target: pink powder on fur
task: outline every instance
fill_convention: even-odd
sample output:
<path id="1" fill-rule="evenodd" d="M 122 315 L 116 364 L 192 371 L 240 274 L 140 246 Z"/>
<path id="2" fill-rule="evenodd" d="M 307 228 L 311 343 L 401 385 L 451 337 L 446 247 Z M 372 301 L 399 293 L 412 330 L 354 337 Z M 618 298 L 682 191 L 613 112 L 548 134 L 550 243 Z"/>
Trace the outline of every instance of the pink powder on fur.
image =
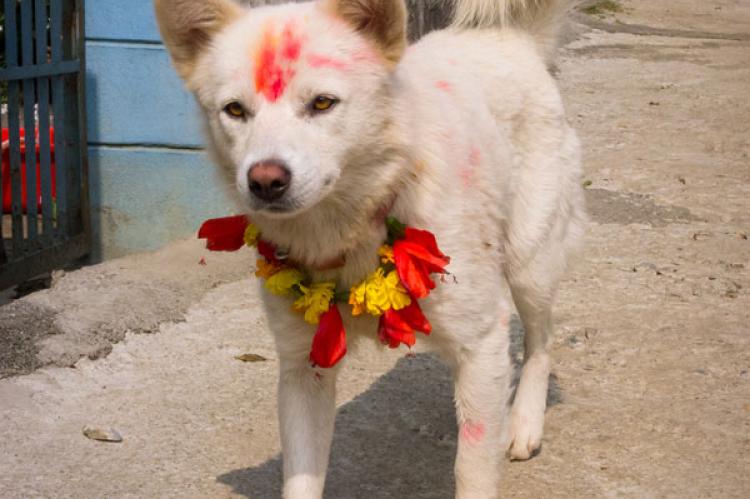
<path id="1" fill-rule="evenodd" d="M 453 86 L 450 82 L 443 80 L 438 80 L 435 84 L 437 88 L 446 92 L 451 93 L 453 90 Z"/>
<path id="2" fill-rule="evenodd" d="M 377 53 L 373 50 L 368 48 L 364 48 L 359 50 L 353 54 L 352 59 L 355 63 L 360 62 L 368 63 L 383 64 L 383 58 Z"/>
<path id="3" fill-rule="evenodd" d="M 471 149 L 469 157 L 469 164 L 474 167 L 478 167 L 481 163 L 481 150 L 477 147 L 475 146 Z"/>
<path id="4" fill-rule="evenodd" d="M 482 158 L 481 150 L 477 147 L 473 146 L 470 151 L 467 163 L 463 165 L 459 168 L 459 177 L 461 178 L 462 182 L 465 187 L 470 187 L 474 184 L 477 171 L 481 164 Z"/>
<path id="5" fill-rule="evenodd" d="M 474 445 L 478 444 L 484 439 L 486 431 L 484 424 L 480 422 L 475 423 L 471 421 L 466 421 L 461 425 L 459 435 L 461 440 L 469 444 Z"/>
<path id="6" fill-rule="evenodd" d="M 340 70 L 345 70 L 350 66 L 346 62 L 323 55 L 319 54 L 310 54 L 305 58 L 310 66 L 316 68 L 330 68 Z"/>

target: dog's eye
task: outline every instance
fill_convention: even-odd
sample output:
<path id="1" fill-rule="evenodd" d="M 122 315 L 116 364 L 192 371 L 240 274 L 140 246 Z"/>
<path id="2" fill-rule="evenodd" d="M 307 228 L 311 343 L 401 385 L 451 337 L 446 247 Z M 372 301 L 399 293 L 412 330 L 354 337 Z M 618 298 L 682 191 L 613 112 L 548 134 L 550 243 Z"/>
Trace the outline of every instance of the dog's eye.
<path id="1" fill-rule="evenodd" d="M 236 101 L 232 101 L 225 106 L 223 110 L 228 115 L 232 118 L 237 119 L 243 119 L 246 117 L 247 113 L 245 109 L 242 104 Z"/>
<path id="2" fill-rule="evenodd" d="M 327 111 L 334 107 L 339 101 L 335 97 L 324 95 L 319 95 L 311 102 L 310 107 L 313 112 L 322 112 Z"/>

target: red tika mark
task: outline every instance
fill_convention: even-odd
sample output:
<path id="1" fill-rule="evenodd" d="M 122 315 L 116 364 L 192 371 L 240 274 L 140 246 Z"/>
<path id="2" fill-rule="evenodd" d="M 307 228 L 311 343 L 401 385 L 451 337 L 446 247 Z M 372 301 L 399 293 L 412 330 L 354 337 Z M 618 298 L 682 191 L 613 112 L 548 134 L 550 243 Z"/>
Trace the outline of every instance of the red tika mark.
<path id="1" fill-rule="evenodd" d="M 451 93 L 453 90 L 453 85 L 449 82 L 444 80 L 440 80 L 435 83 L 437 88 L 446 92 Z"/>
<path id="2" fill-rule="evenodd" d="M 350 66 L 346 62 L 339 60 L 326 56 L 318 54 L 309 54 L 306 59 L 309 65 L 314 68 L 330 68 L 340 70 L 345 70 Z"/>
<path id="3" fill-rule="evenodd" d="M 484 438 L 486 432 L 484 424 L 480 422 L 476 423 L 469 421 L 462 424 L 459 433 L 461 440 L 471 445 L 479 444 Z"/>
<path id="4" fill-rule="evenodd" d="M 302 48 L 302 39 L 295 31 L 294 24 L 291 20 L 285 26 L 280 36 L 277 36 L 271 23 L 266 26 L 256 59 L 255 81 L 256 91 L 262 94 L 269 102 L 276 102 L 283 94 L 290 81 L 296 74 L 294 66 L 300 56 Z"/>

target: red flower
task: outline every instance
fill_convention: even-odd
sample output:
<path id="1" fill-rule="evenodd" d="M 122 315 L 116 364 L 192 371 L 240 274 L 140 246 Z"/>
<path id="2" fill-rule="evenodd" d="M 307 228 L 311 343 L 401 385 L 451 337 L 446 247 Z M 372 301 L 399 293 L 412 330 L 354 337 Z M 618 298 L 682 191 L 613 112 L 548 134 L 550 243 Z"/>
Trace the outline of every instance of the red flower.
<path id="1" fill-rule="evenodd" d="M 335 303 L 332 303 L 328 311 L 321 316 L 319 326 L 313 340 L 310 357 L 311 362 L 316 366 L 323 368 L 330 368 L 334 366 L 343 358 L 347 351 L 346 342 L 346 334 L 339 310 Z"/>
<path id="2" fill-rule="evenodd" d="M 199 231 L 198 238 L 207 240 L 207 249 L 214 251 L 237 251 L 245 245 L 244 240 L 244 233 L 249 223 L 250 223 L 246 216 L 242 215 L 213 219 L 204 222 Z"/>
<path id="3" fill-rule="evenodd" d="M 432 327 L 420 308 L 416 299 L 412 299 L 412 303 L 405 308 L 397 311 L 392 309 L 387 311 L 381 316 L 378 333 L 380 340 L 391 348 L 396 348 L 402 343 L 410 347 L 414 345 L 416 341 L 415 332 L 418 331 L 428 335 L 432 332 Z"/>
<path id="4" fill-rule="evenodd" d="M 435 286 L 434 282 L 429 276 L 433 273 L 446 273 L 445 267 L 450 263 L 450 258 L 444 255 L 439 249 L 434 235 L 430 232 L 406 227 L 404 238 L 396 241 L 393 246 L 395 264 L 401 281 L 414 298 L 419 299 L 426 297 Z"/>

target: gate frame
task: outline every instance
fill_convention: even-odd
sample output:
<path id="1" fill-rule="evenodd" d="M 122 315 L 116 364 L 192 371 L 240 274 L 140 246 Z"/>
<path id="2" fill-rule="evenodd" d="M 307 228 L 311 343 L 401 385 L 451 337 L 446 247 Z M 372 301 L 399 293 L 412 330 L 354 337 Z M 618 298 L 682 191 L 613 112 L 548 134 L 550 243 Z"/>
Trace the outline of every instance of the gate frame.
<path id="1" fill-rule="evenodd" d="M 10 179 L 0 179 L 0 190 L 4 182 L 11 181 L 12 237 L 7 240 L 0 224 L 0 259 L 0 286 L 0 290 L 19 284 L 36 276 L 47 273 L 85 256 L 90 252 L 91 242 L 85 96 L 85 21 L 84 0 L 49 0 L 49 19 L 60 17 L 59 25 L 51 21 L 49 28 L 51 59 L 43 63 L 34 62 L 27 64 L 6 61 L 6 69 L 0 69 L 0 80 L 8 82 L 8 120 L 10 148 Z M 31 95 L 34 104 L 39 104 L 35 91 L 39 89 L 40 82 L 46 82 L 48 95 L 52 95 L 53 114 L 55 118 L 55 153 L 57 189 L 57 226 L 53 231 L 51 224 L 44 221 L 44 234 L 36 235 L 36 227 L 27 230 L 28 237 L 24 238 L 20 170 L 21 166 L 20 139 L 17 135 L 20 128 L 19 99 L 22 81 L 25 94 Z M 25 9 L 39 9 L 44 0 L 3 0 L 5 8 L 5 26 L 6 52 L 31 50 L 33 42 L 22 43 L 22 50 L 18 51 L 18 33 L 20 27 L 21 37 L 33 35 L 24 31 L 23 19 L 16 19 L 15 5 Z M 32 216 L 37 224 L 36 193 L 36 144 L 34 138 L 26 149 L 27 191 L 27 225 Z M 24 122 L 34 124 L 34 136 L 40 124 L 34 117 L 31 122 L 25 112 Z M 48 188 L 51 196 L 47 201 L 52 206 L 51 188 L 44 185 L 46 178 L 42 175 L 42 196 Z M 17 97 L 15 116 L 10 112 L 11 97 Z M 43 215 L 52 219 L 52 213 Z M 5 248 L 8 241 L 10 249 Z"/>

